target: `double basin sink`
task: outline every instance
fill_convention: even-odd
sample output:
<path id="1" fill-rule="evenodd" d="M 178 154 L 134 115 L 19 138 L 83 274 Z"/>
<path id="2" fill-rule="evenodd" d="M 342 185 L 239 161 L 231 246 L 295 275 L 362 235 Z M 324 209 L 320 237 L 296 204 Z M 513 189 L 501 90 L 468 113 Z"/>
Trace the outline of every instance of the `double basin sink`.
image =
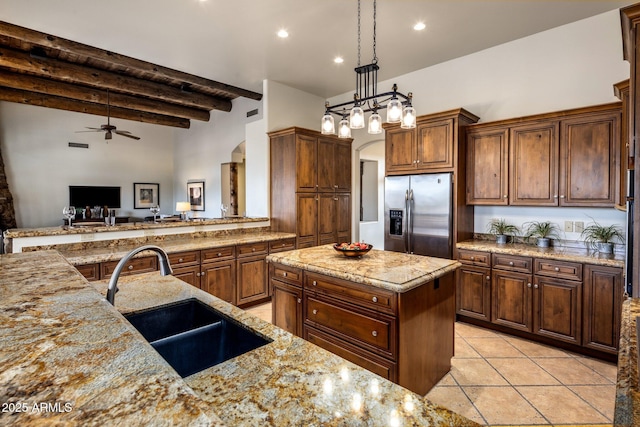
<path id="1" fill-rule="evenodd" d="M 192 298 L 185 300 L 128 314 L 124 317 L 136 328 L 151 345 L 176 371 L 183 378 L 272 342 L 271 341 L 242 326 L 236 321 L 196 299 Z"/>

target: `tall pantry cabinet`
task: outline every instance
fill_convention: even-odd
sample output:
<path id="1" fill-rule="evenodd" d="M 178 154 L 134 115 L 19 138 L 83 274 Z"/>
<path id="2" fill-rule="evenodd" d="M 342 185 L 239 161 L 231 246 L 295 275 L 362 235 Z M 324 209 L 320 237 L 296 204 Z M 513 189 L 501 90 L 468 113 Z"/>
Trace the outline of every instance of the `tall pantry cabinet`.
<path id="1" fill-rule="evenodd" d="M 342 139 L 315 131 L 297 127 L 292 127 L 270 133 L 271 205 L 271 231 L 296 233 L 296 247 L 301 248 L 333 243 L 347 242 L 351 240 L 351 147 L 352 139 Z"/>

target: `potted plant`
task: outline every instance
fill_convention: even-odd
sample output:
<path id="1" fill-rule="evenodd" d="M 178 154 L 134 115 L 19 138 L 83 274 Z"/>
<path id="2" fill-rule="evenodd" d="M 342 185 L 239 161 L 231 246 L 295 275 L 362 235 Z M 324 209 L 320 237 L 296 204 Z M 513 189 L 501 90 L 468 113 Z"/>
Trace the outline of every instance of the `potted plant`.
<path id="1" fill-rule="evenodd" d="M 603 226 L 599 224 L 594 220 L 594 222 L 583 230 L 581 234 L 581 238 L 584 238 L 585 244 L 592 249 L 604 254 L 613 254 L 614 240 L 624 241 L 624 235 L 620 227 L 616 225 Z"/>
<path id="2" fill-rule="evenodd" d="M 537 247 L 549 247 L 550 239 L 559 239 L 559 229 L 558 225 L 549 221 L 532 221 L 522 225 L 526 230 L 524 236 L 525 240 L 528 241 L 533 238 L 537 238 Z"/>
<path id="3" fill-rule="evenodd" d="M 507 243 L 508 235 L 514 235 L 520 232 L 517 226 L 507 223 L 505 219 L 501 218 L 499 219 L 493 218 L 489 223 L 487 228 L 488 232 L 496 237 L 496 243 L 501 244 Z"/>

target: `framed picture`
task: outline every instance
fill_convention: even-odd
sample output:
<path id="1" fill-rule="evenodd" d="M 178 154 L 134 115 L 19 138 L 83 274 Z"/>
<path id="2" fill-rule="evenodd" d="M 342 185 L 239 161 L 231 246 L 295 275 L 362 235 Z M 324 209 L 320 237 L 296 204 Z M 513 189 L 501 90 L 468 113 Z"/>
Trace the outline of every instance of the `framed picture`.
<path id="1" fill-rule="evenodd" d="M 134 209 L 148 209 L 155 205 L 159 205 L 159 183 L 134 183 Z"/>
<path id="2" fill-rule="evenodd" d="M 204 181 L 195 181 L 193 182 L 187 182 L 187 191 L 189 202 L 191 206 L 192 211 L 205 211 L 205 200 Z"/>

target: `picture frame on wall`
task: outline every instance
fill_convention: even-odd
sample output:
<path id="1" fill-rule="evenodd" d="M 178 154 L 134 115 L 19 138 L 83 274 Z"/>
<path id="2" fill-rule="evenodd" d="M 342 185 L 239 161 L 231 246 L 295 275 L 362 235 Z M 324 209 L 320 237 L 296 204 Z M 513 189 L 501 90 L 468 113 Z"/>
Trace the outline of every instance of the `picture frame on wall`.
<path id="1" fill-rule="evenodd" d="M 159 183 L 134 183 L 134 209 L 148 209 L 155 205 L 159 205 Z"/>
<path id="2" fill-rule="evenodd" d="M 205 183 L 204 181 L 192 181 L 187 183 L 187 193 L 189 202 L 191 206 L 191 211 L 205 211 L 205 191 L 204 187 Z"/>

